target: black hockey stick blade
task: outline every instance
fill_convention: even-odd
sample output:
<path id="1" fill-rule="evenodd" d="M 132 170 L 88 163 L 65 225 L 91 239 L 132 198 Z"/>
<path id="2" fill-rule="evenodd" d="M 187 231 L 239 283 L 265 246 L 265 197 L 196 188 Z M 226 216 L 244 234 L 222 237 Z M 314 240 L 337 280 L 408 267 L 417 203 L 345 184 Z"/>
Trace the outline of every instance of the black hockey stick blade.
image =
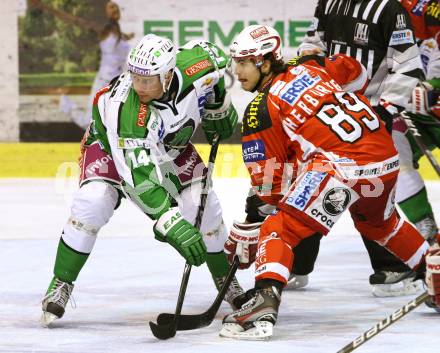
<path id="1" fill-rule="evenodd" d="M 200 314 L 188 315 L 181 315 L 178 321 L 177 330 L 181 331 L 188 330 L 192 330 L 208 326 L 211 324 L 215 317 L 227 291 L 233 279 L 238 268 L 238 257 L 234 258 L 234 262 L 229 271 L 225 281 L 221 289 L 218 293 L 213 303 L 208 310 Z M 175 314 L 166 313 L 162 313 L 158 316 L 157 321 L 159 325 L 166 325 L 172 323 L 175 317 Z"/>
<path id="2" fill-rule="evenodd" d="M 191 264 L 186 263 L 183 275 L 177 303 L 176 307 L 175 314 L 172 321 L 165 324 L 155 323 L 150 321 L 149 324 L 151 330 L 154 336 L 159 339 L 163 340 L 171 338 L 175 336 L 180 319 L 180 315 L 187 286 L 191 270 Z"/>
<path id="3" fill-rule="evenodd" d="M 170 323 L 166 325 L 159 325 L 151 321 L 150 320 L 149 325 L 151 330 L 154 336 L 159 339 L 164 340 L 171 338 L 175 336 L 177 330 L 175 328 L 173 322 Z"/>

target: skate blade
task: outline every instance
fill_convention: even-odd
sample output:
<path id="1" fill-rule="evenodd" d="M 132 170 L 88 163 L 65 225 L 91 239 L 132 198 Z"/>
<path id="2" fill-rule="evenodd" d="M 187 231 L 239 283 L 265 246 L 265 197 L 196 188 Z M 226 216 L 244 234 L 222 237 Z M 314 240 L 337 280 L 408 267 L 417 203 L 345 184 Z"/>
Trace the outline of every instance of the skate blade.
<path id="1" fill-rule="evenodd" d="M 285 290 L 295 290 L 303 288 L 307 286 L 308 284 L 308 275 L 296 275 L 290 280 L 288 282 L 284 289 Z"/>
<path id="2" fill-rule="evenodd" d="M 372 294 L 376 297 L 388 297 L 409 296 L 414 295 L 421 291 L 422 288 L 421 281 L 402 280 L 404 281 L 398 283 L 392 284 L 378 284 L 372 285 L 373 289 L 372 290 Z"/>
<path id="3" fill-rule="evenodd" d="M 55 315 L 51 313 L 47 312 L 43 312 L 43 313 L 40 319 L 40 322 L 42 326 L 48 328 L 54 321 L 58 319 L 59 318 Z"/>
<path id="4" fill-rule="evenodd" d="M 223 324 L 222 328 L 219 334 L 220 337 L 231 338 L 242 340 L 268 340 L 273 334 L 273 323 L 266 321 L 258 321 L 253 323 L 254 327 L 246 330 L 241 326 L 237 324 L 233 323 L 227 323 Z"/>

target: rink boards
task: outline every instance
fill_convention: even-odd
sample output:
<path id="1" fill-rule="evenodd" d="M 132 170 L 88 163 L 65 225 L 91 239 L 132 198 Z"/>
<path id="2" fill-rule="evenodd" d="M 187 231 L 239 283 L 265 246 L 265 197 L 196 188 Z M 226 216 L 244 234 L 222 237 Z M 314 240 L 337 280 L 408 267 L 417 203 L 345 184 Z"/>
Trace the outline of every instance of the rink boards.
<path id="1" fill-rule="evenodd" d="M 79 175 L 77 160 L 80 153 L 79 143 L 0 143 L 0 178 L 40 178 L 63 177 L 75 177 Z M 242 161 L 241 152 L 241 146 L 238 144 L 221 144 L 219 150 L 216 161 L 215 176 L 225 178 L 248 177 L 248 173 Z M 425 156 L 420 160 L 420 170 L 422 177 L 426 180 L 440 180 Z M 206 162 L 209 153 L 210 146 L 206 144 L 196 144 L 198 150 Z M 434 152 L 436 159 L 440 161 L 440 152 L 437 148 Z"/>

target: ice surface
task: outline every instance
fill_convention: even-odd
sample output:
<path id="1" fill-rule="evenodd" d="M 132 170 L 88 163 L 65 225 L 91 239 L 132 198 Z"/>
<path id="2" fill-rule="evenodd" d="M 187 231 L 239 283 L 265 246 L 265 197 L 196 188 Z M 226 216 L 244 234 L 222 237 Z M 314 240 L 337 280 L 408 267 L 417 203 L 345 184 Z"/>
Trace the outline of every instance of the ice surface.
<path id="1" fill-rule="evenodd" d="M 0 186 L 0 352 L 106 352 L 183 352 L 194 353 L 238 352 L 309 353 L 335 352 L 377 322 L 413 298 L 411 297 L 377 299 L 371 295 L 368 277 L 371 272 L 368 257 L 350 219 L 344 215 L 329 237 L 322 241 L 317 265 L 307 288 L 294 292 L 284 292 L 274 338 L 269 342 L 250 342 L 221 339 L 218 335 L 222 317 L 229 312 L 229 307 L 224 303 L 211 326 L 198 330 L 177 333 L 176 337 L 167 341 L 158 341 L 149 330 L 147 321 L 154 320 L 159 312 L 174 312 L 184 262 L 172 248 L 153 239 L 150 222 L 128 202 L 123 202 L 108 225 L 103 228 L 93 252 L 80 275 L 73 293 L 76 303 L 76 310 L 68 305 L 65 317 L 51 329 L 40 328 L 38 321 L 41 311 L 40 302 L 50 280 L 57 244 L 63 224 L 69 213 L 69 199 L 75 183 L 51 179 L 2 179 Z M 357 349 L 358 353 L 377 352 L 438 352 L 440 345 L 440 316 L 423 305 Z M 206 267 L 193 268 L 183 310 L 186 313 L 200 313 L 210 306 L 216 294 Z M 227 225 L 235 218 L 241 219 L 248 181 L 243 179 L 216 179 L 214 185 L 221 199 Z M 429 195 L 438 218 L 440 208 L 440 182 L 429 182 Z M 243 286 L 249 288 L 253 282 L 252 270 L 238 273 Z"/>

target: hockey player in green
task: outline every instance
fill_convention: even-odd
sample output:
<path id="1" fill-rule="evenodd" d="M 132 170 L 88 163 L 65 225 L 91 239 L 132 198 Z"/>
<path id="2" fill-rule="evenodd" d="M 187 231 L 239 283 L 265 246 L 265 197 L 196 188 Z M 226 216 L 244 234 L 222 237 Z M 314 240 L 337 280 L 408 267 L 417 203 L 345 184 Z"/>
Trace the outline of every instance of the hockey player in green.
<path id="1" fill-rule="evenodd" d="M 424 144 L 428 149 L 432 150 L 440 146 L 440 52 L 439 48 L 440 34 L 435 37 L 422 40 L 424 32 L 416 29 L 416 35 L 419 39 L 419 47 L 424 71 L 427 81 L 421 82 L 413 90 L 408 115 L 414 124 Z M 418 169 L 418 162 L 424 153 L 418 146 L 410 130 L 401 119 L 397 119 L 394 123 L 393 129 L 398 136 L 404 134 L 408 147 L 404 150 L 409 152 L 404 154 L 400 158 L 404 171 L 399 176 L 399 180 L 397 188 L 398 202 L 408 219 L 415 224 L 428 241 L 433 241 L 438 231 L 433 212 L 427 196 L 426 189 L 417 173 L 411 172 L 410 163 Z M 429 28 L 426 21 L 424 31 Z M 439 26 L 439 20 L 435 23 Z"/>
<path id="2" fill-rule="evenodd" d="M 224 139 L 232 135 L 237 123 L 237 114 L 225 89 L 223 76 L 229 60 L 219 48 L 210 43 L 192 41 L 177 52 L 170 40 L 151 34 L 144 37 L 130 53 L 127 62 L 128 70 L 97 93 L 93 107 L 93 120 L 85 136 L 80 164 L 81 168 L 80 187 L 74 196 L 70 217 L 64 228 L 59 242 L 53 277 L 42 303 L 42 322 L 45 326 L 62 317 L 73 288 L 73 284 L 91 252 L 100 228 L 109 221 L 123 194 L 133 202 L 150 218 L 155 221 L 153 229 L 156 239 L 170 244 L 192 265 L 198 266 L 206 261 L 217 288 L 221 287 L 229 266 L 222 248 L 228 234 L 223 223 L 220 204 L 213 190 L 209 189 L 204 215 L 200 229 L 196 229 L 193 225 L 197 212 L 201 189 L 200 181 L 207 170 L 190 140 L 200 122 L 210 144 L 215 134 Z M 243 291 L 235 278 L 225 298 L 234 307 L 239 306 L 238 301 Z"/>

